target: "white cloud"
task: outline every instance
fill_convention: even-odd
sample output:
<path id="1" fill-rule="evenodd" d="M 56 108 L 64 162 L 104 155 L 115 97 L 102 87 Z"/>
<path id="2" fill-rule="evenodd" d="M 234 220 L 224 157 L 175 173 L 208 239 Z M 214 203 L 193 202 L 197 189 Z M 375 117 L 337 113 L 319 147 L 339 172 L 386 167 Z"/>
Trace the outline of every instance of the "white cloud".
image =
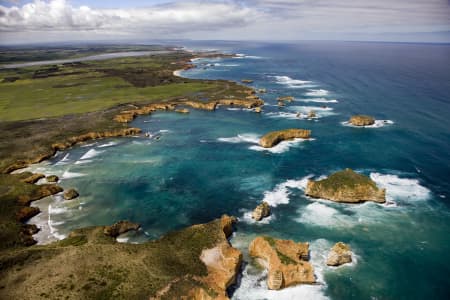
<path id="1" fill-rule="evenodd" d="M 121 9 L 93 9 L 86 6 L 74 7 L 65 0 L 54 0 L 48 1 L 34 0 L 34 2 L 26 4 L 21 7 L 9 7 L 0 6 L 0 31 L 56 31 L 79 30 L 108 30 L 129 31 L 133 32 L 140 31 L 179 32 L 196 30 L 213 29 L 223 26 L 241 26 L 255 18 L 256 13 L 250 9 L 230 2 L 217 3 L 213 2 L 186 2 L 155 6 L 147 8 Z"/>
<path id="2" fill-rule="evenodd" d="M 109 38 L 117 38 L 122 37 L 144 39 L 173 38 L 216 39 L 258 39 L 262 40 L 297 39 L 351 39 L 355 37 L 367 39 L 371 36 L 389 35 L 395 39 L 395 34 L 414 33 L 441 32 L 445 40 L 450 40 L 450 4 L 447 0 L 323 0 L 168 0 L 168 4 L 147 6 L 136 8 L 97 8 L 90 6 L 75 6 L 64 0 L 33 0 L 33 2 L 20 6 L 5 7 L 0 5 L 0 43 L 6 43 L 13 39 L 40 40 L 45 38 L 58 40 L 75 38 L 71 32 L 84 39 Z"/>

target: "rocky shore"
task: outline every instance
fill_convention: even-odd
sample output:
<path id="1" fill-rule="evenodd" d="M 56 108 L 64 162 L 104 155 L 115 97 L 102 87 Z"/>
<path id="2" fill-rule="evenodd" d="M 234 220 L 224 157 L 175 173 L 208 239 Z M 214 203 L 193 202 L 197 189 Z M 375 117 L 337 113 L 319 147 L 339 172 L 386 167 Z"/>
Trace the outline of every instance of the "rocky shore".
<path id="1" fill-rule="evenodd" d="M 182 230 L 169 233 L 158 240 L 136 245 L 119 243 L 109 233 L 108 227 L 103 226 L 78 229 L 71 233 L 68 238 L 48 245 L 22 249 L 0 256 L 0 287 L 0 299 L 31 299 L 40 298 L 63 299 L 181 299 L 228 299 L 226 289 L 235 282 L 242 258 L 241 252 L 230 245 L 227 239 L 232 234 L 235 218 L 224 215 L 221 218 L 208 223 L 195 225 Z"/>

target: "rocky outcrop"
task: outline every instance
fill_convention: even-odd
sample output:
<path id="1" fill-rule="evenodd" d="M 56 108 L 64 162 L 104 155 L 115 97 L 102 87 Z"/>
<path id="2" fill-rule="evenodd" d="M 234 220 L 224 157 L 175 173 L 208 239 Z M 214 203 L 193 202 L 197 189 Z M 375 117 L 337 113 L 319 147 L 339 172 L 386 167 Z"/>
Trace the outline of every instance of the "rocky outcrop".
<path id="1" fill-rule="evenodd" d="M 366 115 L 355 115 L 350 118 L 349 123 L 355 126 L 367 126 L 372 125 L 375 123 L 375 119 L 373 117 Z"/>
<path id="2" fill-rule="evenodd" d="M 292 102 L 295 98 L 292 96 L 285 96 L 281 97 L 278 97 L 277 100 L 279 101 L 283 101 Z"/>
<path id="3" fill-rule="evenodd" d="M 266 148 L 270 148 L 285 140 L 290 140 L 296 138 L 301 138 L 305 139 L 310 138 L 311 134 L 311 130 L 299 129 L 287 129 L 283 130 L 271 132 L 265 135 L 260 139 L 259 143 L 262 147 Z"/>
<path id="4" fill-rule="evenodd" d="M 40 213 L 40 209 L 36 207 L 24 206 L 23 208 L 22 206 L 16 214 L 17 221 L 21 222 L 25 222 L 36 215 Z"/>
<path id="5" fill-rule="evenodd" d="M 59 181 L 59 177 L 55 175 L 50 175 L 46 177 L 47 182 L 51 183 L 55 183 Z"/>
<path id="6" fill-rule="evenodd" d="M 327 260 L 327 265 L 330 266 L 339 266 L 343 264 L 350 263 L 352 262 L 352 252 L 350 246 L 347 245 L 342 242 L 337 242 L 331 249 L 328 255 Z"/>
<path id="7" fill-rule="evenodd" d="M 250 109 L 256 107 L 262 106 L 265 102 L 263 101 L 257 97 L 256 98 L 246 99 L 236 99 L 232 98 L 228 99 L 222 99 L 217 101 L 217 104 L 229 106 L 234 106 L 246 108 Z"/>
<path id="8" fill-rule="evenodd" d="M 233 231 L 233 227 L 236 221 L 235 217 L 224 215 L 218 220 L 207 224 L 194 225 L 184 231 L 189 231 L 188 239 L 199 239 L 203 240 L 201 232 L 206 232 L 209 240 L 214 241 L 212 245 L 202 249 L 199 258 L 202 263 L 207 268 L 207 274 L 203 276 L 177 278 L 170 283 L 163 289 L 158 292 L 157 296 L 149 299 L 183 299 L 206 300 L 212 299 L 219 300 L 228 300 L 227 289 L 236 282 L 236 278 L 242 262 L 242 254 L 239 250 L 232 247 L 228 241 Z M 164 238 L 160 241 L 164 242 Z"/>
<path id="9" fill-rule="evenodd" d="M 64 189 L 59 186 L 54 184 L 42 184 L 44 185 L 40 185 L 35 189 L 33 189 L 30 193 L 18 196 L 18 197 L 17 201 L 19 205 L 28 205 L 33 201 L 35 201 L 43 198 L 49 196 L 62 192 L 63 190 Z"/>
<path id="10" fill-rule="evenodd" d="M 337 172 L 322 180 L 316 181 L 309 180 L 305 192 L 306 195 L 314 198 L 320 198 L 330 200 L 337 202 L 356 203 L 367 201 L 372 201 L 380 203 L 385 203 L 385 189 L 381 189 L 377 187 L 376 183 L 366 176 L 355 172 L 350 169 L 345 169 L 345 170 Z"/>
<path id="11" fill-rule="evenodd" d="M 249 254 L 253 257 L 257 258 L 259 263 L 268 270 L 268 276 L 267 283 L 269 289 L 278 290 L 287 287 L 299 284 L 311 284 L 315 283 L 314 269 L 309 262 L 309 243 L 297 243 L 291 240 L 280 240 L 269 237 L 256 237 L 251 243 L 249 247 Z"/>
<path id="12" fill-rule="evenodd" d="M 252 218 L 256 220 L 257 221 L 259 221 L 266 217 L 268 217 L 270 214 L 270 207 L 268 203 L 264 201 L 256 207 L 252 213 Z"/>
<path id="13" fill-rule="evenodd" d="M 244 83 L 253 83 L 253 80 L 249 79 L 242 79 L 241 82 Z"/>
<path id="14" fill-rule="evenodd" d="M 40 180 L 40 179 L 45 177 L 45 175 L 44 174 L 36 173 L 35 174 L 31 174 L 31 175 L 25 178 L 21 179 L 21 181 L 25 183 L 29 183 L 33 184 Z"/>
<path id="15" fill-rule="evenodd" d="M 316 118 L 317 116 L 315 111 L 313 110 L 312 110 L 308 112 L 307 118 L 312 119 L 312 118 Z"/>
<path id="16" fill-rule="evenodd" d="M 103 231 L 105 235 L 115 238 L 122 234 L 132 230 L 137 230 L 141 227 L 139 226 L 141 225 L 124 220 L 122 220 L 110 226 L 105 226 Z"/>
<path id="17" fill-rule="evenodd" d="M 278 101 L 278 106 L 280 107 L 284 107 L 285 105 L 286 104 L 282 101 Z"/>
<path id="18" fill-rule="evenodd" d="M 79 194 L 75 189 L 70 189 L 66 191 L 65 191 L 63 195 L 64 199 L 67 200 L 71 200 L 76 198 L 80 195 Z"/>
<path id="19" fill-rule="evenodd" d="M 176 109 L 175 112 L 185 114 L 191 113 L 190 112 L 188 109 L 184 108 L 182 109 Z"/>
<path id="20" fill-rule="evenodd" d="M 68 138 L 65 142 L 55 143 L 51 146 L 54 151 L 59 151 L 67 149 L 78 143 L 86 142 L 86 141 L 103 138 L 117 137 L 135 135 L 141 133 L 141 129 L 137 128 L 126 128 L 122 129 L 119 129 L 111 131 L 99 132 L 91 132 L 81 135 Z"/>

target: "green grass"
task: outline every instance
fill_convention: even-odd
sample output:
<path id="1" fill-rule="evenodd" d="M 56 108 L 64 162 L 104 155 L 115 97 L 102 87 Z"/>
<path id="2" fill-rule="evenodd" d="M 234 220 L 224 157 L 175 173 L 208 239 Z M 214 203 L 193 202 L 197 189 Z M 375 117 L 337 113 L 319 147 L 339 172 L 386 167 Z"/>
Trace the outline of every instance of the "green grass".
<path id="1" fill-rule="evenodd" d="M 131 103 L 161 101 L 176 97 L 183 97 L 202 92 L 207 92 L 221 87 L 217 82 L 194 81 L 182 80 L 176 77 L 170 78 L 172 70 L 161 70 L 165 63 L 155 59 L 131 58 L 108 61 L 96 62 L 79 66 L 60 66 L 56 72 L 49 72 L 49 76 L 45 78 L 32 78 L 38 70 L 48 70 L 49 66 L 28 68 L 20 71 L 7 70 L 0 73 L 1 78 L 16 76 L 20 78 L 14 82 L 6 82 L 0 83 L 0 121 L 11 121 L 55 117 L 71 114 L 78 114 L 106 109 L 122 103 Z M 125 79 L 136 80 L 145 78 L 146 73 L 151 80 L 162 76 L 169 77 L 169 83 L 153 86 L 137 87 Z"/>
<path id="2" fill-rule="evenodd" d="M 352 188 L 358 185 L 369 185 L 374 188 L 377 188 L 375 183 L 368 177 L 364 175 L 357 173 L 350 169 L 346 169 L 332 174 L 327 178 L 316 182 L 319 184 L 322 189 L 331 190 L 336 190 L 343 187 L 348 187 Z"/>
<path id="3" fill-rule="evenodd" d="M 105 109 L 126 102 L 149 102 L 157 100 L 162 101 L 168 98 L 178 97 L 198 91 L 205 91 L 216 88 L 216 84 L 198 83 L 181 83 L 142 88 L 136 88 L 119 78 L 103 78 L 97 74 L 93 73 L 91 78 L 81 78 L 77 76 L 67 76 L 56 80 L 52 79 L 21 80 L 13 83 L 2 84 L 0 91 L 0 121 L 13 121 L 51 117 L 83 113 Z M 53 88 L 54 84 L 68 85 L 64 88 Z"/>

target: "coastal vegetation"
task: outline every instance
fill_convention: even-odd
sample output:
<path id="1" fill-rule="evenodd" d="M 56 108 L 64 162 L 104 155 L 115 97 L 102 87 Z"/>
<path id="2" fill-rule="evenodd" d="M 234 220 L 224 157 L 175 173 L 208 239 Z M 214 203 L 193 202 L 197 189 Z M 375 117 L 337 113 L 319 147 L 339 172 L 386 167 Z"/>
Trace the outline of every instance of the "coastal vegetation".
<path id="1" fill-rule="evenodd" d="M 338 202 L 357 203 L 367 201 L 372 201 L 381 203 L 385 203 L 385 189 L 378 188 L 375 182 L 365 175 L 357 173 L 350 169 L 344 169 L 346 170 L 339 171 L 332 174 L 327 178 L 317 181 L 309 180 L 305 192 L 305 194 L 314 198 L 322 198 Z"/>

